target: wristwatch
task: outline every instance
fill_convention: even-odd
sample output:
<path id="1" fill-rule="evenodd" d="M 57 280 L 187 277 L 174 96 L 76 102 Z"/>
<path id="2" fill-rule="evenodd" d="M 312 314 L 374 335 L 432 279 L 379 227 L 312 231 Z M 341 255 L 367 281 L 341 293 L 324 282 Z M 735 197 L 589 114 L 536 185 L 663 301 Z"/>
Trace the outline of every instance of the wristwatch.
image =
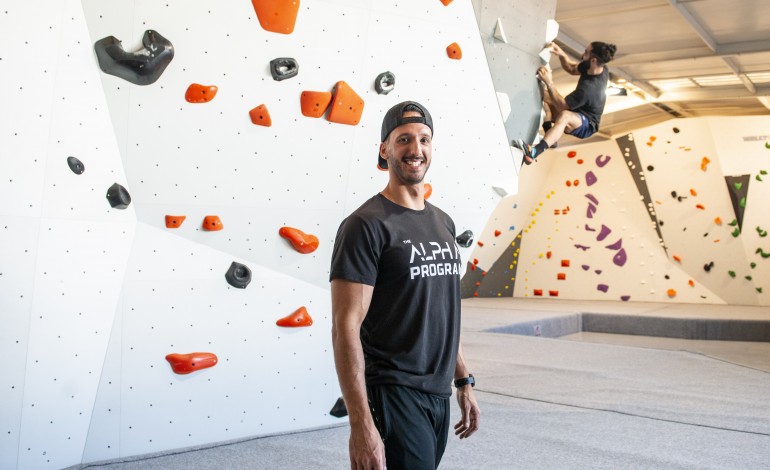
<path id="1" fill-rule="evenodd" d="M 457 389 L 466 385 L 471 385 L 471 387 L 475 387 L 475 380 L 473 375 L 469 373 L 469 376 L 464 378 L 456 379 L 454 381 L 454 385 Z"/>

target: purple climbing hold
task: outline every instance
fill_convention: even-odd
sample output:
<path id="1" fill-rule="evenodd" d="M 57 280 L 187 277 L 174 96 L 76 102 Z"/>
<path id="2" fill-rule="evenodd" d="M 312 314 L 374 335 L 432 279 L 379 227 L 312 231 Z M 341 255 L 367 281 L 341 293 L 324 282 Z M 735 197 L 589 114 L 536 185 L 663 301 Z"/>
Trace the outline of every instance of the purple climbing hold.
<path id="1" fill-rule="evenodd" d="M 597 241 L 602 241 L 610 234 L 612 230 L 605 225 L 603 223 L 600 232 L 597 236 Z"/>
<path id="2" fill-rule="evenodd" d="M 592 204 L 589 204 L 586 215 L 587 218 L 592 218 L 594 214 L 597 210 L 596 206 Z"/>
<path id="3" fill-rule="evenodd" d="M 597 286 L 597 290 L 607 293 L 609 286 L 605 284 L 598 284 Z"/>
<path id="4" fill-rule="evenodd" d="M 615 264 L 620 267 L 624 266 L 627 260 L 627 255 L 625 249 L 622 248 L 614 255 L 613 260 L 614 264 Z"/>
<path id="5" fill-rule="evenodd" d="M 629 295 L 624 295 L 620 297 L 622 301 L 625 301 L 623 302 L 630 300 L 631 296 Z"/>
<path id="6" fill-rule="evenodd" d="M 590 269 L 590 266 L 588 265 L 583 265 L 581 266 L 584 271 L 586 271 Z"/>
<path id="7" fill-rule="evenodd" d="M 596 165 L 601 168 L 605 166 L 611 159 L 611 157 L 607 155 L 608 156 L 602 155 L 598 155 L 596 158 Z"/>
<path id="8" fill-rule="evenodd" d="M 585 178 L 587 186 L 591 186 L 597 182 L 597 178 L 595 174 L 591 171 L 588 171 L 585 176 Z"/>
<path id="9" fill-rule="evenodd" d="M 616 242 L 610 245 L 609 245 L 605 247 L 612 250 L 616 250 L 621 249 L 622 245 L 622 238 Z"/>
<path id="10" fill-rule="evenodd" d="M 603 271 L 601 269 L 597 269 L 596 271 L 595 269 L 595 273 L 598 275 L 600 275 Z"/>
<path id="11" fill-rule="evenodd" d="M 588 246 L 583 245 L 579 244 L 575 244 L 574 246 L 584 251 L 585 251 L 591 248 Z"/>
<path id="12" fill-rule="evenodd" d="M 587 224 L 585 224 L 585 230 L 587 231 L 594 232 L 597 230 L 591 227 Z"/>
<path id="13" fill-rule="evenodd" d="M 599 205 L 599 202 L 597 198 L 590 193 L 586 193 L 585 196 L 587 198 L 596 205 Z"/>

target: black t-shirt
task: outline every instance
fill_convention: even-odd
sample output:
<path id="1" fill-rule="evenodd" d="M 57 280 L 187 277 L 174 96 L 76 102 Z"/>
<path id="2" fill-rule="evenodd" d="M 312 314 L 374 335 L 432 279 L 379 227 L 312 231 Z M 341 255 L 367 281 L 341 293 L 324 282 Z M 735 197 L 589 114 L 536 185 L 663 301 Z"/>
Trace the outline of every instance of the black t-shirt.
<path id="1" fill-rule="evenodd" d="M 426 201 L 424 210 L 418 211 L 402 207 L 378 194 L 367 201 L 341 223 L 336 238 L 331 262 L 330 280 L 342 279 L 374 286 L 370 307 L 362 324 L 360 335 L 365 359 L 365 377 L 368 385 L 396 384 L 443 396 L 451 396 L 451 382 L 454 374 L 460 334 L 460 253 L 455 241 L 455 225 L 448 215 Z"/>
<path id="2" fill-rule="evenodd" d="M 597 75 L 592 75 L 586 74 L 590 63 L 583 61 L 578 64 L 578 69 L 580 76 L 576 89 L 564 98 L 570 110 L 584 114 L 588 120 L 592 124 L 594 132 L 598 131 L 601 116 L 604 110 L 606 99 L 606 90 L 609 77 L 608 67 L 604 64 L 603 71 Z"/>

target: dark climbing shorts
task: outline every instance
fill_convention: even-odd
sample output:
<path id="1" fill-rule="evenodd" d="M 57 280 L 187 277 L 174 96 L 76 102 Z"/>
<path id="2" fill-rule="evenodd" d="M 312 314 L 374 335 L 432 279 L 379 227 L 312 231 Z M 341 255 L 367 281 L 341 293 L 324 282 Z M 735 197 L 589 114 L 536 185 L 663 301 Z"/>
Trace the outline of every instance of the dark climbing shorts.
<path id="1" fill-rule="evenodd" d="M 581 126 L 569 133 L 571 135 L 581 139 L 585 139 L 593 135 L 595 131 L 593 126 L 588 120 L 584 114 L 577 112 L 578 115 L 580 115 L 582 123 Z"/>
<path id="2" fill-rule="evenodd" d="M 450 415 L 449 398 L 425 393 L 411 388 L 394 385 L 367 386 L 370 409 L 376 425 L 384 443 L 387 470 L 435 470 L 438 466 L 447 445 Z"/>

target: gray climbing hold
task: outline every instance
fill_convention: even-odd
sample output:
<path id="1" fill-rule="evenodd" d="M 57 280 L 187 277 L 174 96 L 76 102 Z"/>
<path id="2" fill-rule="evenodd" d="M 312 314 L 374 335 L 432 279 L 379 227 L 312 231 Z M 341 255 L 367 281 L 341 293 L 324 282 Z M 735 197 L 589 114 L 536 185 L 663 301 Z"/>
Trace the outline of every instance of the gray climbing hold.
<path id="1" fill-rule="evenodd" d="M 240 263 L 233 261 L 225 276 L 226 280 L 231 286 L 242 289 L 247 287 L 251 280 L 251 270 L 246 266 Z"/>
<path id="2" fill-rule="evenodd" d="M 67 157 L 67 163 L 69 167 L 74 173 L 79 175 L 83 173 L 85 169 L 83 164 L 80 160 L 73 156 Z"/>
<path id="3" fill-rule="evenodd" d="M 158 80 L 174 56 L 174 51 L 172 43 L 155 31 L 147 30 L 142 38 L 143 48 L 135 52 L 128 52 L 124 50 L 120 41 L 112 35 L 95 42 L 94 47 L 100 68 L 106 73 L 122 78 L 136 85 L 149 85 Z"/>
<path id="4" fill-rule="evenodd" d="M 126 209 L 131 202 L 131 198 L 128 192 L 124 187 L 117 183 L 114 183 L 107 191 L 106 197 L 112 208 L 119 209 Z"/>
<path id="5" fill-rule="evenodd" d="M 270 68 L 273 79 L 277 81 L 281 81 L 296 76 L 299 68 L 298 63 L 294 58 L 277 58 L 270 61 Z"/>
<path id="6" fill-rule="evenodd" d="M 456 237 L 456 242 L 461 246 L 466 248 L 471 246 L 473 242 L 473 231 L 467 230 L 462 233 Z"/>
<path id="7" fill-rule="evenodd" d="M 375 89 L 378 94 L 386 95 L 395 88 L 395 76 L 391 71 L 386 71 L 378 75 L 375 81 Z"/>

